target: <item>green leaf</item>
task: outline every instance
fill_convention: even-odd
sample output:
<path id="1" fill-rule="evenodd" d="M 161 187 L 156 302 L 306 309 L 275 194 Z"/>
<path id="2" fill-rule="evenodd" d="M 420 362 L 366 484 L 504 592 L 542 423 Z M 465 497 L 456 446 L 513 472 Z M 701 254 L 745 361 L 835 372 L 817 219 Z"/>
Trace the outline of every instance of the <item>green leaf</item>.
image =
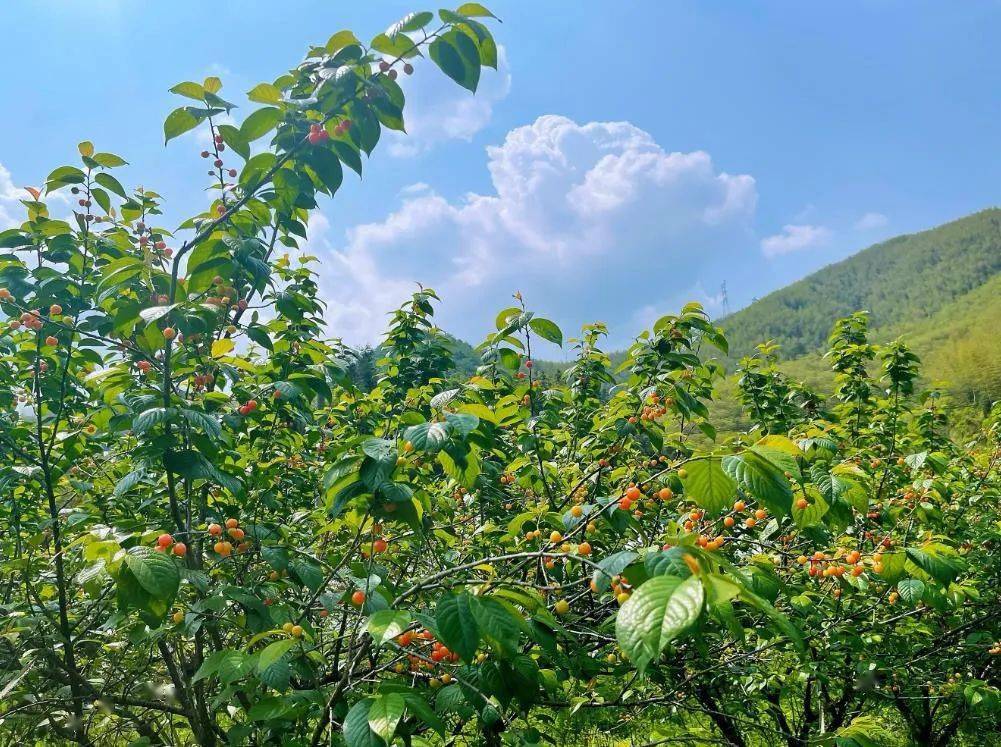
<path id="1" fill-rule="evenodd" d="M 114 168 L 126 165 L 129 163 L 116 154 L 103 152 L 94 154 L 93 159 L 95 161 L 104 168 Z"/>
<path id="2" fill-rule="evenodd" d="M 368 724 L 371 731 L 377 735 L 388 744 L 392 739 L 399 722 L 402 718 L 406 709 L 406 702 L 401 695 L 389 692 L 374 699 L 368 711 Z"/>
<path id="3" fill-rule="evenodd" d="M 775 515 L 784 516 L 790 513 L 792 502 L 792 488 L 780 469 L 760 454 L 752 451 L 746 451 L 741 454 L 724 457 L 722 461 L 723 470 L 733 478 L 756 499 Z"/>
<path id="4" fill-rule="evenodd" d="M 369 725 L 369 714 L 373 701 L 370 697 L 357 702 L 348 712 L 343 723 L 343 736 L 347 747 L 385 747 L 385 743 L 372 731 Z"/>
<path id="5" fill-rule="evenodd" d="M 297 643 L 296 639 L 292 638 L 275 641 L 270 644 L 259 653 L 257 666 L 259 671 L 263 671 L 273 665 L 284 657 Z"/>
<path id="6" fill-rule="evenodd" d="M 592 580 L 599 591 L 604 591 L 610 588 L 612 578 L 619 574 L 639 557 L 638 553 L 628 550 L 623 550 L 606 557 L 599 561 L 592 575 Z"/>
<path id="7" fill-rule="evenodd" d="M 813 486 L 808 486 L 806 495 L 797 497 L 797 503 L 800 498 L 805 497 L 808 502 L 807 508 L 801 509 L 794 503 L 791 507 L 792 517 L 797 526 L 802 527 L 818 526 L 822 523 L 823 517 L 827 514 L 829 507 L 822 495 Z"/>
<path id="8" fill-rule="evenodd" d="M 239 129 L 233 125 L 227 124 L 222 124 L 217 126 L 217 131 L 223 138 L 224 143 L 244 159 L 249 159 L 250 155 L 250 149 L 249 144 Z"/>
<path id="9" fill-rule="evenodd" d="M 416 450 L 434 453 L 441 450 L 449 440 L 450 428 L 446 423 L 436 422 L 428 422 L 408 427 L 404 433 L 404 440 L 412 443 Z"/>
<path id="10" fill-rule="evenodd" d="M 410 625 L 411 617 L 409 611 L 386 609 L 377 611 L 370 616 L 366 626 L 367 632 L 371 635 L 376 646 L 380 646 L 400 635 Z"/>
<path id="11" fill-rule="evenodd" d="M 471 607 L 476 623 L 483 638 L 495 652 L 505 656 L 512 656 L 516 653 L 519 637 L 524 621 L 516 615 L 512 608 L 497 599 L 490 597 L 475 597 Z"/>
<path id="12" fill-rule="evenodd" d="M 174 138 L 194 128 L 199 124 L 201 120 L 190 113 L 187 107 L 182 107 L 173 111 L 166 119 L 164 123 L 164 130 L 165 144 Z"/>
<path id="13" fill-rule="evenodd" d="M 248 718 L 252 721 L 268 721 L 280 718 L 290 710 L 290 704 L 282 697 L 273 696 L 264 698 L 256 702 L 249 710 L 247 714 Z"/>
<path id="14" fill-rule="evenodd" d="M 319 179 L 323 188 L 332 196 L 341 186 L 343 178 L 343 171 L 340 160 L 329 148 L 312 148 L 308 156 L 308 164 Z"/>
<path id="15" fill-rule="evenodd" d="M 193 683 L 216 674 L 222 682 L 228 684 L 242 677 L 251 670 L 251 658 L 242 651 L 231 649 L 224 649 L 208 656 L 192 678 Z"/>
<path id="16" fill-rule="evenodd" d="M 205 92 L 205 88 L 200 84 L 191 81 L 179 83 L 168 90 L 169 92 L 184 96 L 200 102 L 204 102 Z"/>
<path id="17" fill-rule="evenodd" d="M 259 103 L 276 105 L 282 103 L 282 95 L 280 89 L 273 85 L 268 83 L 260 83 L 247 93 L 249 100 Z"/>
<path id="18" fill-rule="evenodd" d="M 119 181 L 114 177 L 109 174 L 103 172 L 99 172 L 94 177 L 96 182 L 110 191 L 126 199 L 128 198 L 126 191 Z"/>
<path id="19" fill-rule="evenodd" d="M 686 495 L 690 497 L 701 507 L 711 513 L 719 513 L 729 508 L 736 494 L 737 485 L 735 480 L 724 471 L 721 458 L 717 457 L 691 460 L 686 466 L 687 475 L 682 481 Z"/>
<path id="20" fill-rule="evenodd" d="M 450 412 L 445 414 L 446 421 L 451 431 L 456 433 L 463 438 L 467 437 L 476 429 L 479 424 L 479 419 L 476 415 L 469 413 L 456 413 Z"/>
<path id="21" fill-rule="evenodd" d="M 240 126 L 240 133 L 248 143 L 260 138 L 275 128 L 282 118 L 282 111 L 275 107 L 267 107 L 257 110 L 250 114 Z"/>
<path id="22" fill-rule="evenodd" d="M 436 39 L 429 47 L 429 55 L 435 63 L 446 75 L 471 92 L 475 92 L 479 81 L 480 67 L 479 53 L 473 41 L 466 34 L 454 29 Z"/>
<path id="23" fill-rule="evenodd" d="M 128 549 L 125 557 L 125 564 L 145 590 L 155 598 L 167 600 L 172 600 L 178 589 L 180 581 L 180 575 L 177 565 L 171 557 L 163 552 L 156 552 L 151 547 L 139 546 Z"/>
<path id="24" fill-rule="evenodd" d="M 404 35 L 390 36 L 384 33 L 378 35 L 372 39 L 371 48 L 391 58 L 409 58 L 417 55 L 419 50 L 413 41 L 408 37 Z"/>
<path id="25" fill-rule="evenodd" d="M 906 554 L 907 558 L 937 581 L 947 585 L 956 579 L 965 567 L 965 563 L 952 548 L 942 544 L 931 542 L 924 545 L 920 548 L 906 548 Z"/>
<path id="26" fill-rule="evenodd" d="M 495 18 L 497 17 L 484 6 L 475 2 L 468 2 L 470 3 L 465 3 L 458 7 L 457 12 L 460 15 L 470 17 L 488 17 Z"/>
<path id="27" fill-rule="evenodd" d="M 325 48 L 327 54 L 333 55 L 341 49 L 348 46 L 361 44 L 354 33 L 349 30 L 342 30 L 332 35 L 327 42 Z"/>
<path id="28" fill-rule="evenodd" d="M 547 319 L 537 317 L 533 317 L 529 322 L 529 326 L 537 335 L 546 340 L 562 346 L 563 342 L 562 330 L 553 322 Z"/>
<path id="29" fill-rule="evenodd" d="M 901 579 L 897 585 L 897 590 L 902 600 L 907 604 L 913 606 L 917 604 L 923 596 L 925 591 L 925 585 L 920 579 Z"/>
<path id="30" fill-rule="evenodd" d="M 433 19 L 433 13 L 427 11 L 411 12 L 386 30 L 386 35 L 392 38 L 404 33 L 414 32 L 423 28 Z"/>
<path id="31" fill-rule="evenodd" d="M 705 597 L 702 584 L 698 577 L 693 576 L 685 580 L 666 575 L 653 578 L 642 584 L 619 610 L 616 620 L 616 636 L 622 650 L 642 675 L 650 663 L 659 657 L 669 643 L 683 633 L 697 621 L 702 611 Z"/>
<path id="32" fill-rule="evenodd" d="M 475 655 L 480 639 L 479 629 L 472 609 L 477 600 L 465 591 L 461 593 L 444 595 L 438 602 L 435 615 L 439 636 L 449 649 L 456 652 L 467 662 L 471 661 Z"/>
<path id="33" fill-rule="evenodd" d="M 147 432 L 156 425 L 166 422 L 173 413 L 173 408 L 154 407 L 144 411 L 135 417 L 132 424 L 133 433 L 137 435 L 141 435 Z"/>

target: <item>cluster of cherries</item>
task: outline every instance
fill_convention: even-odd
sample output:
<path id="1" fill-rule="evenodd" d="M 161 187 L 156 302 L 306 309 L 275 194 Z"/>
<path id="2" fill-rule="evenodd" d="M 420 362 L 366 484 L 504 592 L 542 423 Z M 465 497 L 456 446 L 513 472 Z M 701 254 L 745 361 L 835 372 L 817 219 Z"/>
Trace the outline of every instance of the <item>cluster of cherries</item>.
<path id="1" fill-rule="evenodd" d="M 234 518 L 228 518 L 225 522 L 225 532 L 230 538 L 239 543 L 237 546 L 237 552 L 245 552 L 250 549 L 250 543 L 245 540 L 245 531 L 239 527 L 239 521 Z M 207 528 L 209 535 L 218 539 L 212 548 L 219 556 L 226 557 L 232 554 L 233 548 L 232 542 L 222 539 L 223 533 L 223 527 L 216 523 L 212 523 Z"/>
<path id="2" fill-rule="evenodd" d="M 406 631 L 398 636 L 396 640 L 401 647 L 406 648 L 414 644 L 419 645 L 424 642 L 431 642 L 431 651 L 429 657 L 434 663 L 449 662 L 454 663 L 459 661 L 459 655 L 451 651 L 442 643 L 436 640 L 430 630 L 418 631 Z M 431 668 L 431 664 L 417 656 L 410 655 L 410 668 L 415 671 L 421 668 Z"/>
<path id="3" fill-rule="evenodd" d="M 649 395 L 648 400 L 650 404 L 643 407 L 640 418 L 644 420 L 652 421 L 664 416 L 669 408 L 674 404 L 673 398 L 665 398 L 662 403 L 659 393 L 654 392 Z"/>
<path id="4" fill-rule="evenodd" d="M 224 137 L 220 134 L 214 135 L 214 145 L 216 152 L 216 157 L 213 162 L 213 166 L 217 168 L 222 168 L 225 164 L 217 154 L 225 150 Z M 210 158 L 213 154 L 207 150 L 203 150 L 200 154 L 202 158 Z M 231 168 L 226 173 L 233 179 L 237 176 L 237 170 Z M 215 176 L 215 172 L 210 171 L 208 176 Z"/>
<path id="5" fill-rule="evenodd" d="M 238 408 L 238 413 L 243 416 L 246 416 L 255 411 L 258 407 L 258 403 L 256 399 L 250 399 L 245 403 Z"/>
<path id="6" fill-rule="evenodd" d="M 175 542 L 171 534 L 164 533 L 158 536 L 154 549 L 158 552 L 167 552 L 168 548 L 175 556 L 182 557 L 186 556 L 187 548 L 186 543 L 180 542 Z"/>
<path id="7" fill-rule="evenodd" d="M 313 145 L 317 145 L 327 141 L 329 138 L 329 133 L 322 124 L 316 123 L 310 124 L 310 130 L 307 138 L 309 143 Z M 340 136 L 347 132 L 350 128 L 352 123 L 350 119 L 345 118 L 337 123 L 334 128 L 334 135 Z"/>
<path id="8" fill-rule="evenodd" d="M 382 60 L 379 64 L 380 72 L 386 74 L 390 79 L 395 81 L 398 76 L 397 72 L 388 61 Z M 414 72 L 413 66 L 409 63 L 404 63 L 403 68 L 405 74 L 410 75 Z"/>
<path id="9" fill-rule="evenodd" d="M 150 246 L 152 240 L 152 248 L 157 251 L 161 252 L 163 256 L 169 259 L 173 255 L 173 250 L 167 246 L 166 242 L 162 240 L 162 237 L 158 238 L 154 237 L 152 231 L 143 222 L 139 222 L 136 226 L 136 231 L 139 237 L 139 245 L 145 248 Z"/>
<path id="10" fill-rule="evenodd" d="M 11 319 L 8 323 L 9 328 L 15 331 L 21 328 L 22 325 L 28 329 L 36 331 L 42 328 L 44 321 L 38 309 L 22 313 L 19 318 Z M 0 300 L 6 301 L 11 299 L 11 293 L 6 289 L 0 289 Z M 58 313 L 61 313 L 62 309 L 59 305 L 55 304 L 50 309 L 50 315 L 54 316 Z M 49 336 L 46 341 L 46 345 L 54 345 L 58 342 L 56 338 Z M 57 309 L 57 312 L 53 312 L 52 309 Z"/>

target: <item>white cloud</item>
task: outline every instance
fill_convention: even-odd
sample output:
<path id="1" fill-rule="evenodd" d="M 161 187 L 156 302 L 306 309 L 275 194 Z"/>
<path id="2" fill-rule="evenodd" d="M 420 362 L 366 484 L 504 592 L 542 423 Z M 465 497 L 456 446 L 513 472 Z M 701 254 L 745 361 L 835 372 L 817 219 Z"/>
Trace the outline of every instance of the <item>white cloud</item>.
<path id="1" fill-rule="evenodd" d="M 648 133 L 626 122 L 593 122 L 581 125 L 561 116 L 549 115 L 509 132 L 503 144 L 486 149 L 494 193 L 450 201 L 426 187 L 404 194 L 399 207 L 382 221 L 350 227 L 342 244 L 323 238 L 312 251 L 327 249 L 321 269 L 331 331 L 354 343 L 376 340 L 384 328 L 385 313 L 400 303 L 420 282 L 435 288 L 443 298 L 440 326 L 475 342 L 489 329 L 496 311 L 509 304 L 512 292 L 523 291 L 530 306 L 560 322 L 571 335 L 579 324 L 600 319 L 618 326 L 619 343 L 641 330 L 630 324 L 643 307 L 677 309 L 704 276 L 708 287 L 752 264 L 750 222 L 757 202 L 754 178 L 720 172 L 707 152 L 667 153 Z"/>
<path id="2" fill-rule="evenodd" d="M 889 221 L 886 215 L 876 212 L 867 212 L 856 221 L 854 228 L 861 231 L 873 230 L 881 228 L 887 225 Z"/>
<path id="3" fill-rule="evenodd" d="M 22 211 L 24 207 L 17 203 L 21 199 L 30 199 L 28 194 L 15 186 L 10 171 L 0 162 L 0 231 L 19 225 L 20 221 L 16 220 L 14 216 L 18 211 Z"/>
<path id="4" fill-rule="evenodd" d="M 782 232 L 765 238 L 761 240 L 761 248 L 764 255 L 769 258 L 800 251 L 818 246 L 826 242 L 831 237 L 831 232 L 828 228 L 821 226 L 788 224 L 783 227 Z"/>
<path id="5" fill-rule="evenodd" d="M 461 140 L 468 141 L 488 124 L 492 118 L 494 106 L 508 96 L 512 84 L 505 48 L 501 45 L 498 49 L 498 69 L 483 68 L 476 95 L 456 85 L 429 62 L 417 60 L 413 77 L 401 76 L 398 80 L 407 98 L 405 113 L 406 134 L 394 132 L 390 133 L 387 152 L 398 157 L 411 157 L 427 151 L 437 144 L 449 140 Z"/>

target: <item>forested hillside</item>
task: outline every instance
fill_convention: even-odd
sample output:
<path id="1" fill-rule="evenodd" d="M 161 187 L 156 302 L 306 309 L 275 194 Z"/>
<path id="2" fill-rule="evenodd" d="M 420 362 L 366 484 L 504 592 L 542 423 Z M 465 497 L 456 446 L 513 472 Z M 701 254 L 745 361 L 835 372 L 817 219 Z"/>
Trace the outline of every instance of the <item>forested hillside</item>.
<path id="1" fill-rule="evenodd" d="M 769 295 L 722 321 L 731 344 L 730 353 L 733 360 L 753 351 L 755 345 L 770 338 L 781 344 L 784 357 L 796 358 L 823 348 L 833 320 L 860 309 L 870 311 L 872 328 L 881 331 L 892 328 L 902 331 L 926 330 L 926 326 L 941 311 L 1001 273 L 1001 209 L 991 208 L 926 231 L 897 237 L 871 247 Z M 980 306 L 957 304 L 955 312 L 979 314 Z"/>

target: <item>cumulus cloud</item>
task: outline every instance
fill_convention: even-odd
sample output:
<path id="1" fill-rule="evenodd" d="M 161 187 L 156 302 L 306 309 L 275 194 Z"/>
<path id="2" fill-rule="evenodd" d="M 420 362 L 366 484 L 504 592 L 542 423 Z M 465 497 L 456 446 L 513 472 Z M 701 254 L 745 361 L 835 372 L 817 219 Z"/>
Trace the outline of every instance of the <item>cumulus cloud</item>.
<path id="1" fill-rule="evenodd" d="M 878 212 L 867 212 L 858 219 L 855 224 L 855 229 L 861 231 L 880 229 L 888 224 L 888 219 L 886 215 Z"/>
<path id="2" fill-rule="evenodd" d="M 22 206 L 18 204 L 18 199 L 28 198 L 27 193 L 15 187 L 10 171 L 0 162 L 0 230 L 5 230 L 20 224 L 14 216 L 18 210 L 23 210 Z"/>
<path id="3" fill-rule="evenodd" d="M 510 132 L 503 143 L 487 149 L 487 165 L 494 191 L 450 201 L 424 185 L 403 193 L 398 208 L 383 220 L 351 227 L 341 242 L 325 237 L 310 249 L 323 251 L 322 275 L 331 331 L 354 343 L 376 340 L 384 328 L 386 312 L 400 303 L 420 282 L 435 288 L 443 298 L 440 326 L 475 342 L 490 328 L 496 311 L 509 304 L 512 292 L 521 290 L 531 307 L 559 321 L 570 335 L 579 324 L 599 319 L 617 326 L 620 343 L 639 331 L 631 322 L 644 315 L 642 308 L 677 309 L 705 276 L 708 286 L 754 262 L 750 224 L 758 198 L 753 177 L 720 172 L 707 152 L 671 153 L 660 147 L 648 133 L 627 122 L 593 122 L 582 125 L 562 116 L 548 115 Z"/>
<path id="4" fill-rule="evenodd" d="M 389 137 L 388 152 L 396 157 L 411 157 L 422 153 L 447 140 L 470 140 L 490 122 L 495 106 L 508 95 L 512 84 L 505 48 L 501 45 L 498 49 L 498 71 L 483 67 L 478 88 L 475 96 L 468 91 L 457 86 L 427 62 L 416 61 L 413 77 L 403 76 L 398 80 L 407 98 L 405 119 L 407 134 L 392 132 Z"/>
<path id="5" fill-rule="evenodd" d="M 831 237 L 831 231 L 824 226 L 787 224 L 780 233 L 761 239 L 761 248 L 764 255 L 770 258 L 812 248 L 823 244 Z"/>

